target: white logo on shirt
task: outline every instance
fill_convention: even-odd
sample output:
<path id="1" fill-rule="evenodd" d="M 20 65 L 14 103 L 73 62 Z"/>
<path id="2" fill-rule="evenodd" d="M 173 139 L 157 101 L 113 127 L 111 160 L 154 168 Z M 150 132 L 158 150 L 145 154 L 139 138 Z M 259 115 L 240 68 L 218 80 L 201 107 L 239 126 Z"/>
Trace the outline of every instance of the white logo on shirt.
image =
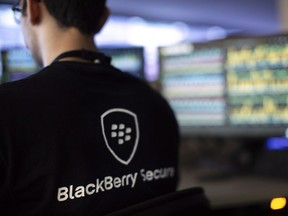
<path id="1" fill-rule="evenodd" d="M 103 136 L 107 147 L 114 157 L 121 163 L 125 165 L 129 164 L 133 158 L 137 149 L 140 135 L 139 130 L 139 125 L 137 115 L 130 111 L 125 109 L 117 108 L 109 110 L 103 114 L 102 113 L 101 119 L 101 123 Z"/>

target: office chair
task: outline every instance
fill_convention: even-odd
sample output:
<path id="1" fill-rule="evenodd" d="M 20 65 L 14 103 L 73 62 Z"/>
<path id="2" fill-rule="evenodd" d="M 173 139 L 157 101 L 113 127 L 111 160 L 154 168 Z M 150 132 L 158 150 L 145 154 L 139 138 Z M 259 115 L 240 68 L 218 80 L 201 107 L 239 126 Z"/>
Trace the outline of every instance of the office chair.
<path id="1" fill-rule="evenodd" d="M 208 198 L 205 196 L 204 191 L 201 187 L 194 187 L 196 188 L 191 188 L 178 191 L 157 197 L 150 200 L 139 203 L 129 207 L 107 215 L 108 216 L 167 216 L 183 216 L 188 215 L 205 216 L 209 215 L 210 211 L 210 204 Z"/>

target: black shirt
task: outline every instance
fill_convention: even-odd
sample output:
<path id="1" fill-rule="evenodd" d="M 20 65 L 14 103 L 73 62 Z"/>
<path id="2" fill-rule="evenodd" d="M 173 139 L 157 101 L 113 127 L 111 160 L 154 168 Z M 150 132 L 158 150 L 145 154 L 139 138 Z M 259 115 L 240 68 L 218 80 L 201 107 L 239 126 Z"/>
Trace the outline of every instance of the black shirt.
<path id="1" fill-rule="evenodd" d="M 1 214 L 7 210 L 7 215 L 103 215 L 162 194 L 176 190 L 178 174 L 177 163 L 179 137 L 177 124 L 172 111 L 165 100 L 155 91 L 150 88 L 145 82 L 112 67 L 99 64 L 70 62 L 55 62 L 38 73 L 22 80 L 0 85 L 0 192 Z"/>

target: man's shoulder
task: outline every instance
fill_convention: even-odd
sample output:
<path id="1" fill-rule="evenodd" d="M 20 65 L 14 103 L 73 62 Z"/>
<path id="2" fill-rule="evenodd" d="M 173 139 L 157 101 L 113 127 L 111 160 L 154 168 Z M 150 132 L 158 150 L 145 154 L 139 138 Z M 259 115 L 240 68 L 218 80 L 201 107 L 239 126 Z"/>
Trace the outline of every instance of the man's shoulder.
<path id="1" fill-rule="evenodd" d="M 28 85 L 24 78 L 23 80 L 19 80 L 10 82 L 4 83 L 0 85 L 0 97 L 8 96 L 16 94 L 17 95 L 21 95 L 23 92 L 23 88 L 24 90 L 26 86 L 30 86 Z"/>
<path id="2" fill-rule="evenodd" d="M 48 67 L 42 69 L 36 73 L 33 74 L 25 78 L 19 80 L 11 81 L 4 83 L 0 84 L 0 93 L 4 92 L 7 93 L 12 93 L 14 92 L 18 94 L 21 94 L 21 90 L 29 89 L 34 86 L 33 84 L 37 83 L 41 78 L 42 75 L 47 73 L 44 72 L 50 69 Z"/>
<path id="3" fill-rule="evenodd" d="M 18 84 L 16 84 L 13 82 L 7 82 L 9 83 L 4 83 L 0 85 L 0 100 L 1 102 L 1 98 L 6 97 L 11 94 L 18 92 L 18 86 L 19 88 Z"/>

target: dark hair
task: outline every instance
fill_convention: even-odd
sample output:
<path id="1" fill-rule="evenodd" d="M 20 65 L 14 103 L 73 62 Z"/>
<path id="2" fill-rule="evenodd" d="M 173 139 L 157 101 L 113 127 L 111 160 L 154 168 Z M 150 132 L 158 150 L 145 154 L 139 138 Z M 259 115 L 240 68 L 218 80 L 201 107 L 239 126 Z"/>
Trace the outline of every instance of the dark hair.
<path id="1" fill-rule="evenodd" d="M 100 31 L 100 20 L 105 10 L 106 0 L 42 0 L 46 6 L 48 11 L 57 21 L 60 26 L 65 27 L 75 27 L 79 29 L 82 33 L 88 35 L 92 35 Z"/>

